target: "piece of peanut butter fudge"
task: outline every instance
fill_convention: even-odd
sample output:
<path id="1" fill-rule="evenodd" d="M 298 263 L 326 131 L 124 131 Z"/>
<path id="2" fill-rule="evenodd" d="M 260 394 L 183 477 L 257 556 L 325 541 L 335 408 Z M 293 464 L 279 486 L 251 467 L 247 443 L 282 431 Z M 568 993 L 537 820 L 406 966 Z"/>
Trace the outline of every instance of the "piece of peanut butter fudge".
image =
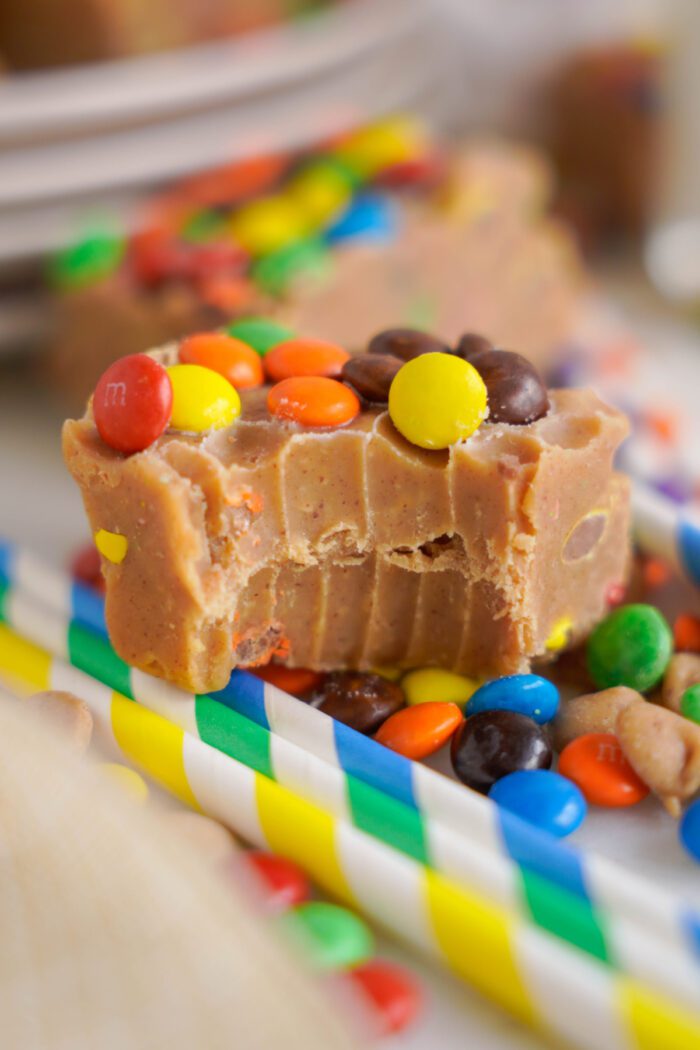
<path id="1" fill-rule="evenodd" d="M 605 610 L 607 589 L 624 578 L 628 557 L 628 484 L 612 467 L 613 454 L 628 430 L 625 418 L 588 390 L 547 391 L 534 367 L 519 355 L 493 349 L 483 337 L 466 334 L 454 349 L 419 331 L 400 329 L 379 333 L 362 355 L 350 356 L 339 346 L 311 339 L 284 340 L 266 351 L 256 379 L 252 347 L 223 333 L 197 336 L 153 353 L 123 358 L 104 373 L 84 418 L 64 424 L 64 456 L 79 486 L 103 561 L 109 631 L 116 649 L 127 662 L 198 692 L 223 687 L 233 666 L 276 660 L 315 669 L 438 666 L 481 677 L 518 672 L 584 636 Z M 228 381 L 238 376 L 239 393 Z"/>

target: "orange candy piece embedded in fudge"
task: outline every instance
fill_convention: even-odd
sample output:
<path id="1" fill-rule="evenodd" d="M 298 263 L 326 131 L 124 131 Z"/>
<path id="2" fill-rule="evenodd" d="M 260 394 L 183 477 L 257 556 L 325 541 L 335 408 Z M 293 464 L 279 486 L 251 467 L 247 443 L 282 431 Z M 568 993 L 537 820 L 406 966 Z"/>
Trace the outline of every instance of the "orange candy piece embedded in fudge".
<path id="1" fill-rule="evenodd" d="M 339 377 L 344 364 L 350 359 L 349 353 L 334 343 L 323 340 L 298 338 L 286 340 L 267 352 L 264 358 L 265 371 L 270 379 L 275 382 L 293 377 L 306 376 Z"/>
<path id="2" fill-rule="evenodd" d="M 300 423 L 306 426 L 325 427 L 335 427 L 351 422 L 360 412 L 360 401 L 350 389 L 334 379 L 320 376 L 290 377 L 278 383 L 270 389 L 267 400 L 268 411 L 279 418 Z"/>
<path id="3" fill-rule="evenodd" d="M 299 696 L 307 693 L 320 685 L 324 677 L 323 673 L 314 671 L 304 668 L 291 668 L 278 664 L 269 664 L 255 668 L 253 673 L 261 679 L 292 695 Z"/>
<path id="4" fill-rule="evenodd" d="M 374 736 L 375 740 L 394 751 L 411 759 L 421 759 L 429 756 L 441 748 L 450 738 L 463 720 L 462 712 L 456 704 L 449 702 L 427 702 L 419 705 L 402 709 L 387 719 Z"/>
<path id="5" fill-rule="evenodd" d="M 263 367 L 260 357 L 255 351 L 240 340 L 223 333 L 211 332 L 193 334 L 182 341 L 179 348 L 179 361 L 184 364 L 195 364 L 205 367 L 222 375 L 238 390 L 260 386 L 264 381 Z"/>
<path id="6" fill-rule="evenodd" d="M 611 733 L 588 733 L 570 742 L 561 752 L 557 772 L 575 782 L 590 803 L 610 808 L 630 806 L 644 799 L 649 794 L 649 788 L 639 777 L 623 753 L 617 738 Z"/>

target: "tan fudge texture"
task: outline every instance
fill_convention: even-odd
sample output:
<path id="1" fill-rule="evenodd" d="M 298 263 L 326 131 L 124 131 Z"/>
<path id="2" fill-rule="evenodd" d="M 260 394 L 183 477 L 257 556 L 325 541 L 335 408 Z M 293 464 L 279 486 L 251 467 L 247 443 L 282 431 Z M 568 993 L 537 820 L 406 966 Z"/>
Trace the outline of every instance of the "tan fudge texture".
<path id="1" fill-rule="evenodd" d="M 103 445 L 90 414 L 64 426 L 64 456 L 82 492 L 92 529 L 121 533 L 128 539 L 127 555 L 119 565 L 104 561 L 107 623 L 115 649 L 128 662 L 197 692 L 223 687 L 233 666 L 255 664 L 277 655 L 291 666 L 328 669 L 435 665 L 482 677 L 518 672 L 548 654 L 546 643 L 556 624 L 570 623 L 572 641 L 582 638 L 605 610 L 605 589 L 625 576 L 628 557 L 628 485 L 612 468 L 613 453 L 628 430 L 624 417 L 589 391 L 552 391 L 549 415 L 527 426 L 484 425 L 466 441 L 435 453 L 407 444 L 380 407 L 363 411 L 351 425 L 331 430 L 303 428 L 268 416 L 264 388 L 242 393 L 243 415 L 229 428 L 197 436 L 168 432 L 142 453 L 127 457 Z M 176 359 L 176 349 L 159 353 L 164 364 Z"/>

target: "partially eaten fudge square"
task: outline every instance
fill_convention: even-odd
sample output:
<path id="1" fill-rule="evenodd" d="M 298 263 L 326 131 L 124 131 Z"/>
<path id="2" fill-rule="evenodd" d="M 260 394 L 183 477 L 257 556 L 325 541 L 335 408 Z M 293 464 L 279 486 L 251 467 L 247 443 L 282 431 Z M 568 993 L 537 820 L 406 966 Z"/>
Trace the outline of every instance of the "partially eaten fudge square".
<path id="1" fill-rule="evenodd" d="M 625 418 L 588 390 L 546 390 L 533 366 L 517 354 L 496 350 L 484 338 L 468 335 L 454 349 L 419 331 L 395 330 L 375 335 L 364 354 L 352 356 L 333 344 L 298 337 L 274 346 L 263 355 L 224 332 L 199 334 L 146 355 L 125 357 L 106 370 L 84 417 L 64 426 L 64 455 L 82 495 L 104 564 L 108 626 L 114 646 L 127 662 L 199 693 L 224 687 L 232 668 L 274 661 L 315 669 L 438 666 L 481 678 L 519 672 L 583 637 L 606 610 L 606 594 L 625 577 L 628 558 L 628 484 L 613 468 L 613 454 L 628 430 Z"/>

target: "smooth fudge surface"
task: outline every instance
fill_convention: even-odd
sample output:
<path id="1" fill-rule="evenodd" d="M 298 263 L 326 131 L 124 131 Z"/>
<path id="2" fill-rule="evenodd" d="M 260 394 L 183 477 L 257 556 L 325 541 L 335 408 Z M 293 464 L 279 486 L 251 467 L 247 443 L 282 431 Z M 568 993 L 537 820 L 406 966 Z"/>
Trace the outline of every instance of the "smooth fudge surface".
<path id="1" fill-rule="evenodd" d="M 268 415 L 265 387 L 241 392 L 243 415 L 228 428 L 195 436 L 168 431 L 145 451 L 127 457 L 104 445 L 90 414 L 64 425 L 64 456 L 82 492 L 92 529 L 121 533 L 128 541 L 128 553 L 120 564 L 105 562 L 107 623 L 115 649 L 129 663 L 198 692 L 222 688 L 233 667 L 275 659 L 315 669 L 439 666 L 482 678 L 527 670 L 532 660 L 549 657 L 548 638 L 564 625 L 572 643 L 583 636 L 606 609 L 606 590 L 625 577 L 628 555 L 628 482 L 612 467 L 613 454 L 627 432 L 626 419 L 588 390 L 551 390 L 549 414 L 526 426 L 484 423 L 470 438 L 442 451 L 427 451 L 408 443 L 395 429 L 384 407 L 366 407 L 352 423 L 336 429 L 311 429 Z M 177 361 L 177 347 L 157 352 L 164 365 Z"/>

